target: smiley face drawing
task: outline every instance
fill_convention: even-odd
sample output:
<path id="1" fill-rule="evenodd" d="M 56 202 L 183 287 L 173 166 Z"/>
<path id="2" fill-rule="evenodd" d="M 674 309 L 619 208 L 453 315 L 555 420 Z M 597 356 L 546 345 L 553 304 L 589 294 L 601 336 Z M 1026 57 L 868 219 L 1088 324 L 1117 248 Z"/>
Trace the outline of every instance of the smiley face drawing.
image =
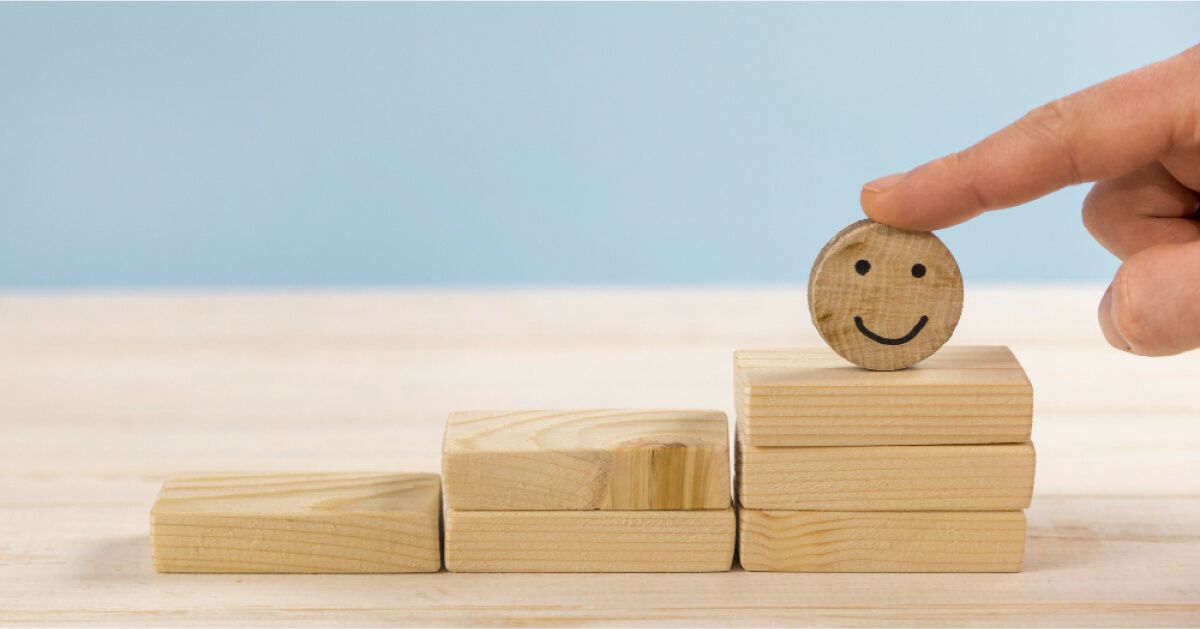
<path id="1" fill-rule="evenodd" d="M 932 355 L 950 338 L 959 320 L 963 299 L 963 285 L 958 265 L 945 245 L 931 233 L 900 230 L 867 219 L 848 226 L 832 238 L 818 254 L 809 279 L 808 300 L 811 317 L 822 338 L 838 354 L 854 364 L 872 370 L 894 370 L 906 368 Z"/>

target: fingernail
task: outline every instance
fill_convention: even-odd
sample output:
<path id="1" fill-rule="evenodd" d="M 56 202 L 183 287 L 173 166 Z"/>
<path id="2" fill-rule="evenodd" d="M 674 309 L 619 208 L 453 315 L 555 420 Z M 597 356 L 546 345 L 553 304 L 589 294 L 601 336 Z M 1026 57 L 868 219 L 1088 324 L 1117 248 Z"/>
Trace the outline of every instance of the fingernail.
<path id="1" fill-rule="evenodd" d="M 1106 290 L 1100 302 L 1098 309 L 1098 316 L 1102 333 L 1107 341 L 1114 347 L 1123 351 L 1129 352 L 1131 348 L 1130 344 L 1124 338 L 1115 324 L 1112 314 L 1113 296 L 1113 291 L 1111 283 Z"/>
<path id="2" fill-rule="evenodd" d="M 904 177 L 906 173 L 897 173 L 876 179 L 863 185 L 864 190 L 875 193 L 881 193 L 892 187 L 901 181 Z"/>

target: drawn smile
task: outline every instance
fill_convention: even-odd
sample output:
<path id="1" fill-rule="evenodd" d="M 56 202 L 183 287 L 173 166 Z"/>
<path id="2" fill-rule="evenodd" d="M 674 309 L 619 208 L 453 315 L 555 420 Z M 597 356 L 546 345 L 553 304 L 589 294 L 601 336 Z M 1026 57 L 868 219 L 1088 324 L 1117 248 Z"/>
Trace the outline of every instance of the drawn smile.
<path id="1" fill-rule="evenodd" d="M 922 330 L 928 321 L 928 316 L 922 315 L 917 323 L 908 333 L 901 337 L 897 338 L 890 338 L 881 336 L 873 332 L 866 327 L 861 316 L 855 316 L 854 319 L 858 331 L 874 342 L 886 345 L 902 345 L 914 339 Z"/>

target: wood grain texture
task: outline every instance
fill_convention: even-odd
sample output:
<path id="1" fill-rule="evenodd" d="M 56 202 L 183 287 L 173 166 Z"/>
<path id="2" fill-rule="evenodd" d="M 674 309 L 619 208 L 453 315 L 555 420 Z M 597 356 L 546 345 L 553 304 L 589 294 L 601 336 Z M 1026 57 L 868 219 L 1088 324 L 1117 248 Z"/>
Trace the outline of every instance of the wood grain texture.
<path id="1" fill-rule="evenodd" d="M 1030 503 L 1034 481 L 1035 453 L 1032 444 L 836 447 L 784 447 L 764 448 L 743 445 L 739 442 L 737 449 L 737 494 L 740 505 L 752 509 L 779 510 L 872 511 L 1000 511 L 1025 509 Z"/>
<path id="2" fill-rule="evenodd" d="M 738 508 L 738 557 L 743 569 L 759 572 L 1019 572 L 1025 552 L 1025 513 L 1017 511 L 768 511 Z"/>
<path id="3" fill-rule="evenodd" d="M 1034 394 L 1027 374 L 1009 348 L 1000 346 L 946 346 L 926 361 L 902 371 L 871 372 L 846 365 L 828 348 L 739 350 L 734 355 L 735 402 L 738 425 L 748 446 L 821 446 L 1022 443 L 1030 440 Z"/>
<path id="4" fill-rule="evenodd" d="M 147 513 L 164 478 L 179 472 L 396 469 L 437 472 L 447 411 L 457 408 L 710 407 L 733 413 L 729 363 L 734 348 L 822 345 L 807 319 L 803 288 L 406 290 L 328 292 L 0 295 L 0 422 L 0 624 L 27 626 L 608 626 L 1138 626 L 1200 626 L 1200 397 L 1180 394 L 1194 389 L 1200 352 L 1147 360 L 1108 348 L 1095 325 L 1095 305 L 1105 286 L 973 286 L 952 344 L 1011 344 L 1036 387 L 1037 492 L 1030 509 L 1025 565 L 1017 574 L 836 574 L 731 572 L 656 574 L 492 574 L 440 573 L 385 575 L 157 574 L 152 564 Z M 939 359 L 950 347 L 937 354 L 902 375 Z"/>
<path id="5" fill-rule="evenodd" d="M 734 509 L 727 506 L 725 510 L 655 511 L 462 511 L 447 509 L 445 513 L 445 560 L 447 569 L 453 572 L 709 572 L 730 570 L 733 558 L 736 530 Z"/>
<path id="6" fill-rule="evenodd" d="M 440 569 L 439 478 L 432 474 L 332 473 L 304 474 L 210 475 L 167 479 L 151 512 L 151 536 L 155 568 L 160 572 L 239 573 L 371 573 L 434 572 Z"/>
<path id="7" fill-rule="evenodd" d="M 447 508 L 463 510 L 579 510 L 728 509 L 731 500 L 729 458 L 729 427 L 726 415 L 720 411 L 662 410 L 582 410 L 574 411 L 452 412 L 447 422 L 443 448 L 443 473 Z"/>
<path id="8" fill-rule="evenodd" d="M 932 355 L 949 339 L 958 323 L 963 304 L 963 283 L 956 261 L 941 241 L 931 233 L 900 230 L 867 219 L 855 223 L 838 232 L 817 255 L 809 278 L 808 301 L 811 318 L 821 336 L 837 354 L 854 364 L 873 370 L 893 370 L 906 368 Z"/>

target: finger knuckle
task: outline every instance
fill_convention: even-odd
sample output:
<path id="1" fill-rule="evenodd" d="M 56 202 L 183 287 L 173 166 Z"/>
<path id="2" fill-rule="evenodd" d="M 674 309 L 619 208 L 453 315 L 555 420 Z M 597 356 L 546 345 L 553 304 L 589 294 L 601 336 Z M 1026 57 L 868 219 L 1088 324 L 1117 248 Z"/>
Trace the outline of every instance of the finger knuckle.
<path id="1" fill-rule="evenodd" d="M 1052 140 L 1059 140 L 1064 137 L 1071 120 L 1070 108 L 1067 104 L 1065 99 L 1056 99 L 1032 110 L 1020 120 L 1026 131 L 1043 139 Z"/>
<path id="2" fill-rule="evenodd" d="M 979 170 L 974 162 L 974 153 L 969 149 L 950 154 L 946 159 L 948 167 L 961 178 L 964 188 L 971 197 L 969 202 L 973 204 L 973 208 L 978 210 L 995 206 L 995 201 L 986 194 L 978 176 Z"/>
<path id="3" fill-rule="evenodd" d="M 1017 122 L 1016 126 L 1037 144 L 1049 147 L 1058 153 L 1059 161 L 1065 168 L 1064 178 L 1073 183 L 1082 181 L 1081 171 L 1073 145 L 1072 136 L 1076 123 L 1075 108 L 1068 98 L 1061 98 L 1049 102 L 1031 111 Z"/>

